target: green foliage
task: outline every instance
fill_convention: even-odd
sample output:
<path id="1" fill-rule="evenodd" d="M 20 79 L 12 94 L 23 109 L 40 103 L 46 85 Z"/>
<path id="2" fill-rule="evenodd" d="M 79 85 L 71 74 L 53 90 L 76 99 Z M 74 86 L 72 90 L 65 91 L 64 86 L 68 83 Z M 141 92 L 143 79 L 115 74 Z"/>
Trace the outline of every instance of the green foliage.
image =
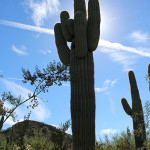
<path id="1" fill-rule="evenodd" d="M 48 150 L 52 150 L 52 146 L 53 147 L 51 142 L 49 142 L 49 138 L 47 133 L 47 135 L 45 135 L 42 133 L 42 129 L 39 131 L 34 131 L 34 133 L 35 137 L 30 139 L 30 141 L 29 145 L 31 146 L 30 149 L 33 150 L 45 150 L 43 149 Z"/>
<path id="2" fill-rule="evenodd" d="M 4 135 L 0 133 L 0 149 L 4 149 L 6 144 L 6 139 L 5 135 Z"/>
<path id="3" fill-rule="evenodd" d="M 68 129 L 70 126 L 70 120 L 66 121 L 63 125 L 61 122 L 61 125 L 57 128 L 59 129 L 54 132 L 52 132 L 51 136 L 52 142 L 53 142 L 55 147 L 57 147 L 57 149 L 63 150 L 67 150 L 67 146 L 68 144 L 66 140 L 65 139 L 65 133 Z"/>
<path id="4" fill-rule="evenodd" d="M 144 108 L 144 112 L 145 124 L 146 129 L 147 133 L 147 138 L 150 138 L 150 101 L 146 101 Z"/>
<path id="5" fill-rule="evenodd" d="M 107 135 L 105 135 L 104 142 L 100 137 L 100 139 L 99 143 L 98 140 L 95 147 L 95 150 L 136 150 L 135 148 L 134 141 L 134 137 L 132 133 L 130 131 L 128 127 L 126 131 L 127 132 L 121 132 L 121 134 L 119 135 L 117 134 L 112 136 L 111 140 L 110 141 Z"/>

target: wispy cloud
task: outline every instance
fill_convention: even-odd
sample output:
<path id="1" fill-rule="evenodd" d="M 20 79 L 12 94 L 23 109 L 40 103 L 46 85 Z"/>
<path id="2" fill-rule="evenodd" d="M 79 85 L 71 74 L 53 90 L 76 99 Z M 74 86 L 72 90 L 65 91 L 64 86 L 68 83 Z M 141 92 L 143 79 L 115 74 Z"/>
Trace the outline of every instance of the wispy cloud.
<path id="1" fill-rule="evenodd" d="M 103 131 L 102 129 L 100 133 L 106 135 L 110 135 L 119 133 L 118 132 L 118 131 L 114 129 L 104 129 Z"/>
<path id="2" fill-rule="evenodd" d="M 107 79 L 107 80 L 104 81 L 104 85 L 107 86 L 108 86 L 111 85 L 109 86 L 116 84 L 118 80 L 119 79 L 112 80 L 112 81 Z"/>
<path id="3" fill-rule="evenodd" d="M 110 87 L 117 83 L 118 79 L 111 80 L 113 81 L 106 79 L 108 80 L 105 80 L 103 84 L 105 86 L 101 88 L 95 88 L 95 92 L 103 92 L 107 91 Z"/>
<path id="4" fill-rule="evenodd" d="M 116 49 L 106 48 L 101 48 L 100 50 L 101 52 L 106 53 L 110 56 L 112 60 L 121 64 L 123 68 L 123 71 L 128 72 L 130 70 L 132 70 L 132 68 L 136 61 L 138 57 L 138 56 L 131 53 L 119 51 L 114 50 Z"/>
<path id="5" fill-rule="evenodd" d="M 9 26 L 22 29 L 32 31 L 43 33 L 48 34 L 52 34 L 53 35 L 54 34 L 54 30 L 45 28 L 43 28 L 36 26 L 28 25 L 20 23 L 10 21 L 4 20 L 0 20 L 0 24 L 7 26 Z"/>
<path id="6" fill-rule="evenodd" d="M 118 62 L 122 64 L 123 66 L 123 71 L 127 71 L 132 69 L 132 66 L 135 62 L 138 56 L 150 57 L 150 55 L 149 50 L 145 50 L 145 48 L 141 48 L 137 49 L 132 47 L 128 47 L 123 45 L 119 43 L 113 43 L 106 40 L 100 40 L 99 45 L 101 47 L 100 51 L 103 52 L 108 53 L 113 60 Z M 41 28 L 36 26 L 27 25 L 18 23 L 16 22 L 12 22 L 4 20 L 0 20 L 0 24 L 2 24 L 8 26 L 14 27 L 27 30 L 34 31 L 47 34 L 54 34 L 54 30 L 45 28 Z M 43 53 L 45 53 L 44 51 Z"/>
<path id="7" fill-rule="evenodd" d="M 145 33 L 139 30 L 140 31 L 135 31 L 130 34 L 129 38 L 134 42 L 142 43 L 146 43 L 150 38 L 150 37 L 148 33 Z"/>
<path id="8" fill-rule="evenodd" d="M 13 46 L 11 47 L 14 52 L 15 52 L 19 55 L 27 55 L 27 52 L 23 51 L 26 49 L 24 46 L 19 47 L 21 48 L 16 48 L 15 45 L 11 45 Z"/>
<path id="9" fill-rule="evenodd" d="M 26 0 L 25 3 L 26 6 L 32 10 L 32 14 L 31 17 L 34 22 L 36 26 L 39 26 L 44 24 L 44 20 L 46 19 L 53 14 L 56 14 L 54 13 L 58 12 L 59 2 L 58 0 L 44 0 L 40 1 L 30 0 Z"/>
<path id="10" fill-rule="evenodd" d="M 95 92 L 103 92 L 109 89 L 107 88 L 109 87 L 104 87 L 102 88 L 95 88 Z"/>
<path id="11" fill-rule="evenodd" d="M 44 50 L 46 51 L 42 50 L 40 52 L 45 55 L 47 54 L 51 54 L 51 50 Z"/>
<path id="12" fill-rule="evenodd" d="M 138 57 L 140 57 L 140 56 L 149 58 L 150 56 L 149 50 L 146 48 L 142 48 L 142 47 L 138 49 L 132 47 L 128 47 L 123 45 L 119 43 L 114 43 L 104 40 L 100 40 L 99 44 L 100 48 L 100 52 L 106 53 L 110 56 L 112 60 L 117 62 L 121 64 L 123 67 L 123 71 L 128 71 L 134 69 L 132 68 L 134 64 L 135 64 Z"/>
<path id="13" fill-rule="evenodd" d="M 113 43 L 105 40 L 100 40 L 99 45 L 100 46 L 106 48 L 111 48 L 111 49 L 123 51 L 133 53 L 141 56 L 150 57 L 150 53 L 142 51 L 143 50 L 139 50 L 137 49 L 132 47 L 128 47 L 123 45 L 119 43 Z"/>

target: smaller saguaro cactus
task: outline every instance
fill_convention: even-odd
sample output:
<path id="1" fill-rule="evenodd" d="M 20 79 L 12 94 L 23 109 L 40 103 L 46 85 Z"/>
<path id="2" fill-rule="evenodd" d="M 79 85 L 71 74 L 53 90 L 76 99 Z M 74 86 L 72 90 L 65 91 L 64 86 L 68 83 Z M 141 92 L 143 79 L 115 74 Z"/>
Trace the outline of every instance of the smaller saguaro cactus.
<path id="1" fill-rule="evenodd" d="M 148 75 L 149 87 L 149 93 L 150 91 L 150 62 L 148 65 Z"/>
<path id="2" fill-rule="evenodd" d="M 146 143 L 146 134 L 144 120 L 142 105 L 138 89 L 136 81 L 134 74 L 134 72 L 133 71 L 129 71 L 128 75 L 129 77 L 130 89 L 131 93 L 132 105 L 132 109 L 129 105 L 126 99 L 124 98 L 121 99 L 121 102 L 125 112 L 132 117 L 133 121 L 133 123 L 134 135 L 136 148 L 139 149 L 143 148 L 143 150 L 147 150 L 146 149 L 144 145 L 145 141 Z"/>

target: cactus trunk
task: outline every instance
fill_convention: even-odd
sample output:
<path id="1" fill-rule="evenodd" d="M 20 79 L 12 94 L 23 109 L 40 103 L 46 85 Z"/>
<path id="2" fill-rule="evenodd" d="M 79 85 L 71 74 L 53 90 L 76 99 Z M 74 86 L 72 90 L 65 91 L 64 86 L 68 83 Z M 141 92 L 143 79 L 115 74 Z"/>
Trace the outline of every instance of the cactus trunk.
<path id="1" fill-rule="evenodd" d="M 71 50 L 71 59 L 70 63 L 71 87 L 71 114 L 72 122 L 73 142 L 73 150 L 94 150 L 95 146 L 95 101 L 94 82 L 94 71 L 93 54 L 88 52 L 88 56 L 84 59 L 79 59 L 74 53 L 76 52 L 73 50 Z"/>

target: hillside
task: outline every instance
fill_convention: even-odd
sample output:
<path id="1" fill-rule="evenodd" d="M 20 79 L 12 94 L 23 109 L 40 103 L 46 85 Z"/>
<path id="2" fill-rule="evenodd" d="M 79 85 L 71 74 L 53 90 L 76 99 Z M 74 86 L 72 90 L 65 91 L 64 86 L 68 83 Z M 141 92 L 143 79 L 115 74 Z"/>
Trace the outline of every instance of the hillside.
<path id="1" fill-rule="evenodd" d="M 55 137 L 54 135 L 60 135 L 58 140 L 56 141 L 60 141 L 62 136 L 61 136 L 63 132 L 55 127 L 51 125 L 46 124 L 41 122 L 30 120 L 24 120 L 26 121 L 16 123 L 16 124 L 11 127 L 7 129 L 2 131 L 1 133 L 5 135 L 10 137 L 10 141 L 12 141 L 16 142 L 20 137 L 25 136 L 28 138 L 32 138 L 36 135 L 34 135 L 34 131 L 38 131 L 42 130 L 43 136 L 47 136 L 47 134 L 50 139 L 50 141 L 54 143 L 54 139 L 53 138 L 59 137 L 57 136 Z M 72 143 L 72 136 L 66 133 L 64 133 L 63 143 L 65 143 L 70 150 Z"/>

